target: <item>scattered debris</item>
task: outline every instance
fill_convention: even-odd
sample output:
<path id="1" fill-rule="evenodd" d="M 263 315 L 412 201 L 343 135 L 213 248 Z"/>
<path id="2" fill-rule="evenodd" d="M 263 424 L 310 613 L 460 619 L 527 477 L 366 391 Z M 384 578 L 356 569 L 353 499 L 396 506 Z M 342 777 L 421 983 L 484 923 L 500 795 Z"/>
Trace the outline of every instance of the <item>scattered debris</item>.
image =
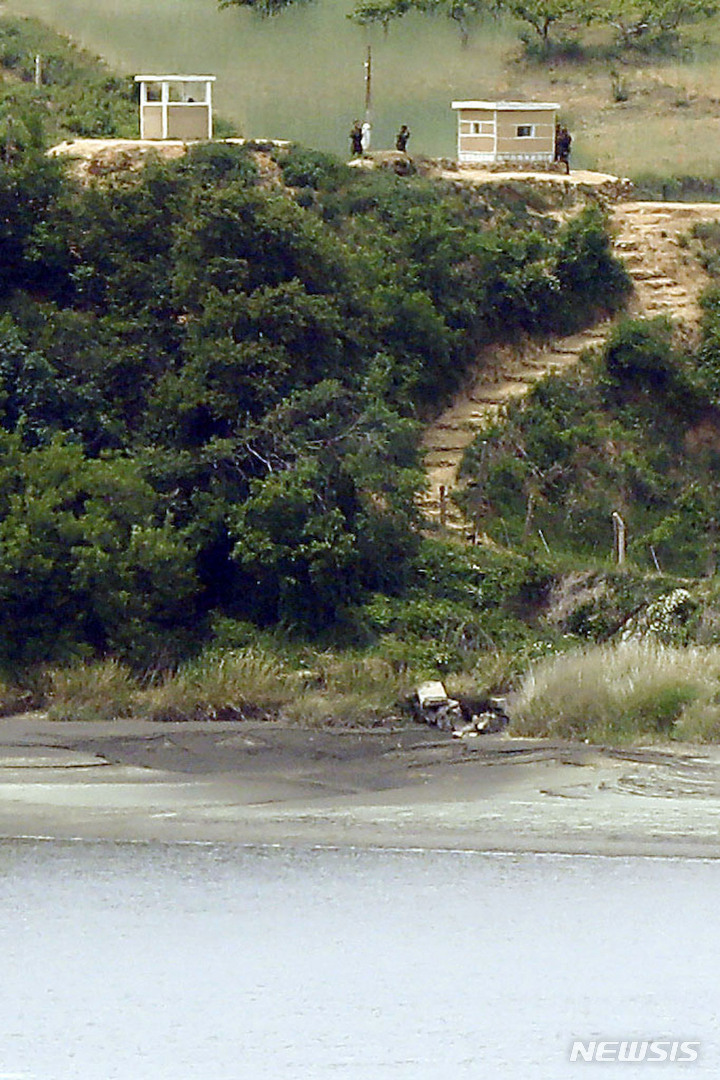
<path id="1" fill-rule="evenodd" d="M 442 682 L 438 680 L 420 684 L 416 691 L 415 711 L 419 720 L 431 726 L 437 726 L 440 730 L 452 732 L 453 737 L 460 738 L 500 732 L 509 724 L 509 718 L 504 710 L 504 701 L 500 698 L 450 698 Z"/>
<path id="2" fill-rule="evenodd" d="M 439 681 L 429 681 L 418 686 L 416 691 L 418 718 L 431 726 L 435 726 L 444 731 L 454 731 L 456 727 L 462 724 L 463 719 L 459 701 L 449 698 L 443 683 Z"/>
<path id="3" fill-rule="evenodd" d="M 494 734 L 504 731 L 511 720 L 504 710 L 504 699 L 496 697 L 485 697 L 476 699 L 460 699 L 459 703 L 464 723 L 462 727 L 456 728 L 452 732 L 454 738 L 473 737 L 482 734 Z"/>

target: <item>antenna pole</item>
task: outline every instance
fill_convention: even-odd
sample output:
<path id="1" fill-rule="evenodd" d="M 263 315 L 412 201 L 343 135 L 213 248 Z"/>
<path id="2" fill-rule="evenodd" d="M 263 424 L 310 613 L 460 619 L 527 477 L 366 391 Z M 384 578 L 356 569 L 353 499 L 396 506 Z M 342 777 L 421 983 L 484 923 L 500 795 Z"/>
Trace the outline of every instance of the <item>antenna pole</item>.
<path id="1" fill-rule="evenodd" d="M 372 98 L 372 64 L 371 45 L 367 46 L 367 57 L 364 65 L 365 71 L 365 117 L 366 123 L 370 121 Z"/>

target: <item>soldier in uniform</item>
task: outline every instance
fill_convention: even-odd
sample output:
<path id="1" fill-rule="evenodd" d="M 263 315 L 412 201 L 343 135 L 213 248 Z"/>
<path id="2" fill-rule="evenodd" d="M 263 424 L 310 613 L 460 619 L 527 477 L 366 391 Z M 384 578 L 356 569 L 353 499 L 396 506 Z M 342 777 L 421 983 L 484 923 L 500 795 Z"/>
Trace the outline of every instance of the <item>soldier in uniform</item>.
<path id="1" fill-rule="evenodd" d="M 351 150 L 351 157 L 361 157 L 363 153 L 362 137 L 363 135 L 362 127 L 359 120 L 355 120 L 352 128 L 350 132 Z"/>
<path id="2" fill-rule="evenodd" d="M 396 139 L 396 149 L 401 152 L 406 152 L 407 143 L 410 136 L 410 131 L 407 125 L 403 124 L 398 133 Z"/>
<path id="3" fill-rule="evenodd" d="M 569 164 L 572 138 L 565 125 L 556 127 L 556 144 L 555 154 L 556 160 L 564 164 L 568 175 L 571 169 Z"/>

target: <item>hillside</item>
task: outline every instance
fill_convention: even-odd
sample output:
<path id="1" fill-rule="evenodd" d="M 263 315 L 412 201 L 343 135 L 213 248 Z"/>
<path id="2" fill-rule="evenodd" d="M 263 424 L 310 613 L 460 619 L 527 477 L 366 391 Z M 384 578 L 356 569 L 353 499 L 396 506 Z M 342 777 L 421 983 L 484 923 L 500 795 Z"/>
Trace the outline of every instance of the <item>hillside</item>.
<path id="1" fill-rule="evenodd" d="M 83 50 L 37 21 L 12 19 L 4 15 L 0 19 L 0 139 L 5 146 L 22 148 L 56 143 L 66 138 L 134 135 L 137 121 L 134 88 L 131 81 L 112 73 L 101 59 Z"/>
<path id="2" fill-rule="evenodd" d="M 521 348 L 504 346 L 483 357 L 476 378 L 470 377 L 464 390 L 423 433 L 424 460 L 428 472 L 429 492 L 423 506 L 432 519 L 466 533 L 472 530 L 452 501 L 460 481 L 458 475 L 465 451 L 484 429 L 500 416 L 502 409 L 526 395 L 534 384 L 546 376 L 571 371 L 584 351 L 598 348 L 608 339 L 613 323 L 605 322 L 578 333 L 542 344 L 528 342 Z M 699 261 L 688 252 L 684 240 L 697 224 L 720 221 L 720 207 L 708 204 L 628 202 L 613 203 L 610 221 L 615 252 L 627 268 L 633 283 L 633 297 L 628 309 L 635 317 L 644 319 L 665 316 L 671 318 L 687 341 L 696 336 L 701 313 L 699 298 L 712 280 Z"/>
<path id="3" fill-rule="evenodd" d="M 559 101 L 574 135 L 575 165 L 636 179 L 651 174 L 653 195 L 672 190 L 681 175 L 710 180 L 720 172 L 720 146 L 716 138 L 717 103 L 720 98 L 720 20 L 701 21 L 683 29 L 679 42 L 667 39 L 656 49 L 639 47 L 617 54 L 607 49 L 608 33 L 595 28 L 584 51 L 569 47 L 536 61 L 523 56 L 520 23 L 492 18 L 472 29 L 466 48 L 450 20 L 409 17 L 385 34 L 377 27 L 366 30 L 347 21 L 352 0 L 318 0 L 266 22 L 238 9 L 218 11 L 213 0 L 155 0 L 152 5 L 107 4 L 101 0 L 77 0 L 59 5 L 53 0 L 9 0 L 6 10 L 39 16 L 127 75 L 143 70 L 189 69 L 216 73 L 218 110 L 247 138 L 289 138 L 342 155 L 348 149 L 347 132 L 364 105 L 364 59 L 368 42 L 373 47 L 375 148 L 391 147 L 400 122 L 410 124 L 412 151 L 436 157 L 454 154 L 456 124 L 449 106 L 453 98 L 498 97 Z"/>
<path id="4" fill-rule="evenodd" d="M 503 177 L 482 185 L 423 163 L 400 177 L 382 154 L 374 170 L 351 168 L 327 154 L 283 142 L 198 144 L 173 160 L 104 158 L 78 178 L 60 157 L 41 153 L 42 116 L 68 131 L 76 121 L 71 79 L 25 90 L 26 139 L 7 129 L 0 166 L 0 655 L 0 708 L 11 712 L 42 701 L 55 717 L 241 718 L 282 716 L 300 722 L 382 723 L 402 711 L 416 680 L 440 675 L 472 701 L 511 691 L 518 725 L 603 738 L 717 738 L 720 595 L 716 587 L 720 376 L 717 293 L 704 296 L 699 331 L 695 305 L 703 273 L 714 283 L 720 263 L 715 207 L 628 205 L 615 207 L 615 249 L 606 201 L 623 192 L 606 178 L 594 192 L 587 183 Z M 483 430 L 464 455 L 457 505 L 484 542 L 474 547 L 451 543 L 419 513 L 424 483 L 421 436 L 472 381 L 484 397 L 470 403 Z M 629 311 L 684 313 L 693 325 L 681 332 L 654 320 L 616 321 Z M 613 563 L 613 514 L 627 525 L 626 562 Z M 565 692 L 593 673 L 593 697 Z M 551 362 L 565 372 L 529 382 L 530 353 L 537 378 Z"/>

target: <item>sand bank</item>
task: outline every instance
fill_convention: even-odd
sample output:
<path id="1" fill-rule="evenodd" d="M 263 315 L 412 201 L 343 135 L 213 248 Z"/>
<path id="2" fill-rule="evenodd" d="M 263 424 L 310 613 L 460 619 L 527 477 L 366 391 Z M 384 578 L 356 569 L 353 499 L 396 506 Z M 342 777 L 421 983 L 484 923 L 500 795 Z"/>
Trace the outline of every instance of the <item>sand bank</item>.
<path id="1" fill-rule="evenodd" d="M 623 751 L 550 741 L 489 736 L 463 742 L 418 725 L 363 731 L 331 730 L 308 731 L 273 723 L 159 723 L 136 721 L 105 723 L 52 723 L 39 713 L 0 720 L 0 835 L 172 842 L 183 841 L 255 844 L 409 847 L 496 851 L 720 857 L 720 750 L 713 748 L 645 748 Z"/>

